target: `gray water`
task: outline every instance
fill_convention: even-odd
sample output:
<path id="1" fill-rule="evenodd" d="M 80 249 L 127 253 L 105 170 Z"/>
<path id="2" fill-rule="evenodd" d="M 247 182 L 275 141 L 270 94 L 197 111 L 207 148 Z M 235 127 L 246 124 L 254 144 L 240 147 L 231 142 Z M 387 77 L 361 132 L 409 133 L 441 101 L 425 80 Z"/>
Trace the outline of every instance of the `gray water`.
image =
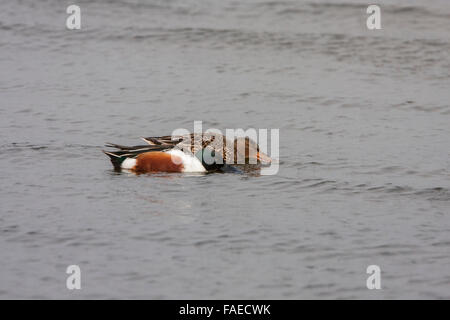
<path id="1" fill-rule="evenodd" d="M 180 0 L 36 1 L 7 0 L 0 4 L 0 298 L 130 298 L 171 299 L 269 298 L 278 299 L 393 298 L 450 298 L 450 3 L 446 0 L 422 1 L 381 1 L 382 30 L 368 31 L 365 1 L 184 1 Z M 139 175 L 115 173 L 101 150 L 105 142 L 136 144 L 139 136 L 164 135 L 177 128 L 193 129 L 193 120 L 202 120 L 204 128 L 278 128 L 280 132 L 280 169 L 277 175 L 263 176 L 234 173 L 187 176 L 175 174 Z M 81 7 L 81 30 L 66 30 L 66 6 L 74 3 Z M 81 291 L 66 289 L 66 266 L 74 264 L 81 267 Z M 381 269 L 381 290 L 367 290 L 367 265 L 378 265 Z"/>

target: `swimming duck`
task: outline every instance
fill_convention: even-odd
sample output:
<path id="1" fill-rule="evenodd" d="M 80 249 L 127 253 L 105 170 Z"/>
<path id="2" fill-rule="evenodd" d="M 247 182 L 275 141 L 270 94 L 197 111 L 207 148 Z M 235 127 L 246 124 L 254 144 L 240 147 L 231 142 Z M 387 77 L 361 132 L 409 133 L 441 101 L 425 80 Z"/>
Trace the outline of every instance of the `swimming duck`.
<path id="1" fill-rule="evenodd" d="M 105 145 L 116 149 L 115 151 L 102 151 L 108 155 L 116 171 L 126 170 L 138 173 L 161 172 L 196 172 L 201 173 L 217 171 L 228 165 L 245 164 L 270 164 L 271 158 L 259 150 L 258 144 L 247 137 L 237 138 L 232 141 L 227 140 L 225 136 L 215 133 L 209 133 L 197 134 L 198 133 L 181 136 L 169 136 L 151 137 L 141 138 L 147 143 L 146 145 L 126 146 L 109 143 Z"/>

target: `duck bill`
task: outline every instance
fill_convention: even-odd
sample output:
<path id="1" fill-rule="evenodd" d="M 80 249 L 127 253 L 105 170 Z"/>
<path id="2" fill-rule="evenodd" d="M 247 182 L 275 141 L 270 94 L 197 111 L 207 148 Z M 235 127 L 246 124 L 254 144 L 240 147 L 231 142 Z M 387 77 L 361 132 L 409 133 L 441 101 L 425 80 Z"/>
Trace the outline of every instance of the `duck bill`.
<path id="1" fill-rule="evenodd" d="M 257 158 L 258 162 L 264 165 L 267 165 L 271 164 L 272 160 L 269 156 L 261 152 L 257 152 Z"/>

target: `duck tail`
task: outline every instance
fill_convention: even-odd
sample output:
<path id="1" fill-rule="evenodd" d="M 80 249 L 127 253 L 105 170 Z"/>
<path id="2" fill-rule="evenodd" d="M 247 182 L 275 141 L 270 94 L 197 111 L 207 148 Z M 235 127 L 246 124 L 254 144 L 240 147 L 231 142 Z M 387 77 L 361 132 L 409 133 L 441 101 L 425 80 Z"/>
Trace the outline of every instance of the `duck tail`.
<path id="1" fill-rule="evenodd" d="M 119 171 L 121 170 L 121 166 L 123 162 L 127 157 L 128 156 L 125 156 L 111 152 L 106 151 L 102 150 L 103 152 L 104 153 L 110 157 L 110 159 L 115 171 Z"/>

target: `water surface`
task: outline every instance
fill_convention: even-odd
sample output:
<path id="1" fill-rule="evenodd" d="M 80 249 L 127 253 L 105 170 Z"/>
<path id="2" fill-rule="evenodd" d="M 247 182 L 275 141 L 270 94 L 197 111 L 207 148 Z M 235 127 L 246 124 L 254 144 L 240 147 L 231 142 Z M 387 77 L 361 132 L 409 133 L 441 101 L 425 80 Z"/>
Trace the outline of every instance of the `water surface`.
<path id="1" fill-rule="evenodd" d="M 95 298 L 206 299 L 393 298 L 450 298 L 450 159 L 450 38 L 450 5 L 447 0 L 379 2 L 382 9 L 382 31 L 368 31 L 365 24 L 367 3 L 356 1 L 142 1 L 136 0 L 78 1 L 82 11 L 82 30 L 72 31 L 65 29 L 65 1 L 1 1 L 0 6 L 0 270 L 0 298 Z M 137 144 L 140 136 L 170 134 L 175 128 L 193 129 L 193 120 L 202 120 L 205 128 L 280 128 L 280 172 L 274 176 L 253 176 L 232 173 L 197 176 L 116 174 L 101 150 L 104 143 Z M 82 291 L 66 290 L 66 268 L 73 263 L 82 269 Z M 383 290 L 366 289 L 367 265 L 380 265 Z"/>

